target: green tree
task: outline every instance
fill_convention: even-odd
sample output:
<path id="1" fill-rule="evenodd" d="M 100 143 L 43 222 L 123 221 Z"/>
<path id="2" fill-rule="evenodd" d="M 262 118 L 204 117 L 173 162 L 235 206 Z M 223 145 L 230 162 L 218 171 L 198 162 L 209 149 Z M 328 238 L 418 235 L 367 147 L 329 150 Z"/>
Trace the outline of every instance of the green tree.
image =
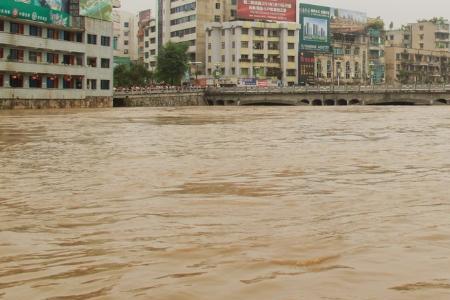
<path id="1" fill-rule="evenodd" d="M 147 70 L 142 63 L 133 63 L 129 64 L 125 64 L 119 65 L 114 68 L 114 87 L 129 87 L 134 85 L 137 86 L 143 86 L 148 84 L 153 78 L 153 73 Z"/>
<path id="2" fill-rule="evenodd" d="M 169 42 L 164 46 L 162 47 L 157 58 L 157 62 L 156 75 L 158 81 L 168 83 L 172 85 L 180 85 L 183 77 L 188 69 L 188 58 L 187 51 L 189 46 L 184 43 L 177 43 Z"/>
<path id="3" fill-rule="evenodd" d="M 128 72 L 129 66 L 125 64 L 121 64 L 123 65 L 119 65 L 114 68 L 114 86 L 117 87 L 127 87 L 131 85 L 130 82 L 128 75 Z"/>

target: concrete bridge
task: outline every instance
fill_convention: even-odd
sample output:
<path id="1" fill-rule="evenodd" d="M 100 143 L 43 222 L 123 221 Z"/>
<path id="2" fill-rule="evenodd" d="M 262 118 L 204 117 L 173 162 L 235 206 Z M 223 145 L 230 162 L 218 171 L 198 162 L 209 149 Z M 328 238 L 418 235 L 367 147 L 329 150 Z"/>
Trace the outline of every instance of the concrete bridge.
<path id="1" fill-rule="evenodd" d="M 298 106 L 302 105 L 321 106 L 373 105 L 450 105 L 450 85 L 427 85 L 425 86 L 350 86 L 302 87 L 240 88 L 210 88 L 206 90 L 205 97 L 206 102 L 210 105 L 224 105 L 228 106 L 239 105 L 283 105 Z"/>

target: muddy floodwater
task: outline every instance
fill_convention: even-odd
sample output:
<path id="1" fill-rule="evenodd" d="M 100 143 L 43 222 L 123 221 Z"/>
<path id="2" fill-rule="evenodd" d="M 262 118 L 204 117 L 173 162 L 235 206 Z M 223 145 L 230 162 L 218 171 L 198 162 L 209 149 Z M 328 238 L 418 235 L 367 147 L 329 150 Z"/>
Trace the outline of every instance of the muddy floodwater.
<path id="1" fill-rule="evenodd" d="M 450 107 L 193 107 L 186 108 L 0 112 L 0 299 L 66 300 L 105 299 L 199 300 L 307 300 L 450 299 Z"/>

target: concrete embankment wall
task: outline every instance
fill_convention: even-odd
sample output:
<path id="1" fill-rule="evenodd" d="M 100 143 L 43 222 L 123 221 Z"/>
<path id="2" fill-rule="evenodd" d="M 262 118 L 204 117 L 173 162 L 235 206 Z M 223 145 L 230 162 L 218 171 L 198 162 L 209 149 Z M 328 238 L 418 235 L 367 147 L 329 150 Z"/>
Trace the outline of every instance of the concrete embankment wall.
<path id="1" fill-rule="evenodd" d="M 0 99 L 0 110 L 13 109 L 58 109 L 81 108 L 109 108 L 113 107 L 113 97 L 87 97 L 84 99 L 71 99 L 59 100 L 37 99 Z"/>
<path id="2" fill-rule="evenodd" d="M 204 92 L 196 92 L 188 93 L 184 92 L 182 93 L 163 93 L 159 94 L 139 95 L 134 95 L 118 97 L 114 97 L 114 107 L 165 107 L 188 106 L 199 106 L 206 105 Z"/>

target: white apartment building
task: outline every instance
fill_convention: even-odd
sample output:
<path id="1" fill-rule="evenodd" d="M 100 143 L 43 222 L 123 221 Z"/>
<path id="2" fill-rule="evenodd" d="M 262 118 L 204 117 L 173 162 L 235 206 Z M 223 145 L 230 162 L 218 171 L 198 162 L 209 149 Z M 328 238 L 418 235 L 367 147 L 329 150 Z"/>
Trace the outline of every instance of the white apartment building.
<path id="1" fill-rule="evenodd" d="M 138 54 L 138 17 L 134 14 L 125 11 L 119 10 L 113 10 L 113 19 L 114 37 L 113 41 L 114 55 L 115 62 L 122 62 L 137 61 L 139 57 Z"/>
<path id="2" fill-rule="evenodd" d="M 112 105 L 113 83 L 113 71 L 112 67 L 113 57 L 112 43 L 113 29 L 111 22 L 83 17 L 72 17 L 72 26 L 63 26 L 4 16 L 0 16 L 0 101 L 8 101 L 13 99 L 26 100 L 86 100 L 103 99 L 108 107 Z"/>
<path id="3" fill-rule="evenodd" d="M 160 31 L 160 40 L 163 45 L 170 41 L 177 43 L 184 42 L 189 44 L 188 54 L 191 62 L 198 62 L 202 63 L 201 69 L 204 70 L 206 63 L 206 56 L 205 52 L 206 38 L 204 29 L 206 24 L 212 22 L 223 22 L 232 20 L 236 15 L 236 0 L 158 0 L 158 11 Z M 197 65 L 193 70 L 194 72 L 198 65 Z"/>
<path id="4" fill-rule="evenodd" d="M 298 70 L 299 36 L 300 24 L 294 23 L 274 23 L 243 21 L 233 21 L 221 23 L 211 23 L 206 25 L 206 41 L 205 45 L 206 59 L 206 75 L 211 79 L 219 71 L 221 79 L 227 79 L 231 83 L 237 83 L 241 80 L 250 79 L 280 81 L 284 85 L 295 85 L 298 81 Z"/>
<path id="5" fill-rule="evenodd" d="M 155 71 L 158 52 L 158 41 L 157 22 L 155 19 L 151 19 L 146 25 L 143 29 L 144 33 L 143 40 L 143 62 L 146 68 L 151 71 Z"/>

